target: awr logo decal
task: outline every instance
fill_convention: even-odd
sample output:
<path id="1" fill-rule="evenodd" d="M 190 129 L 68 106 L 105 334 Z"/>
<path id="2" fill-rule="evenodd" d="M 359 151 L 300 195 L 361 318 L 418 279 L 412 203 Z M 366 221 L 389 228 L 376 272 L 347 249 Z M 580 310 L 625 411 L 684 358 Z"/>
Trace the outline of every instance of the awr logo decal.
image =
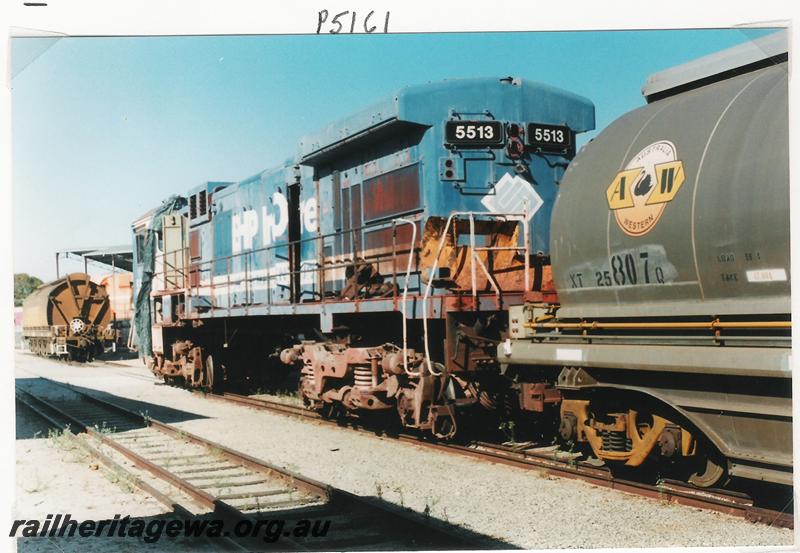
<path id="1" fill-rule="evenodd" d="M 675 146 L 670 141 L 659 141 L 645 147 L 629 161 L 625 168 L 614 177 L 606 192 L 609 209 L 614 211 L 616 220 L 621 229 L 630 236 L 641 236 L 649 232 L 659 220 L 668 203 L 672 201 L 685 181 L 683 162 L 677 159 Z"/>

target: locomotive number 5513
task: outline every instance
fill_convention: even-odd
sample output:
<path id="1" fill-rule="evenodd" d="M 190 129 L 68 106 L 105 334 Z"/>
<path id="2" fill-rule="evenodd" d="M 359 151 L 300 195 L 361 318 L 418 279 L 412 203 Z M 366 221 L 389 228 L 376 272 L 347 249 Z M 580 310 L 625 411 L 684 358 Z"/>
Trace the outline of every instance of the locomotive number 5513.
<path id="1" fill-rule="evenodd" d="M 445 129 L 445 135 L 447 143 L 463 147 L 501 147 L 504 141 L 502 124 L 497 121 L 447 121 Z"/>

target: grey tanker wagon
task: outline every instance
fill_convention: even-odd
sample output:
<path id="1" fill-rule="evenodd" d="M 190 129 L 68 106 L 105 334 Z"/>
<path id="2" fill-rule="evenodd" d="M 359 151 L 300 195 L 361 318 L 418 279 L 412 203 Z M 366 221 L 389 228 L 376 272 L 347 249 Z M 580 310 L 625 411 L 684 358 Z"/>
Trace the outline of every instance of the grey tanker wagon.
<path id="1" fill-rule="evenodd" d="M 559 304 L 528 303 L 511 309 L 510 340 L 499 348 L 498 357 L 514 373 L 549 367 L 560 395 L 560 430 L 562 439 L 584 445 L 602 460 L 634 467 L 652 461 L 701 467 L 690 479 L 698 485 L 713 485 L 726 475 L 791 484 L 792 468 L 788 118 L 788 68 L 780 34 L 769 36 L 760 49 L 748 45 L 652 76 L 643 91 L 651 103 L 619 118 L 578 154 L 567 170 L 554 207 L 551 231 L 552 268 Z"/>

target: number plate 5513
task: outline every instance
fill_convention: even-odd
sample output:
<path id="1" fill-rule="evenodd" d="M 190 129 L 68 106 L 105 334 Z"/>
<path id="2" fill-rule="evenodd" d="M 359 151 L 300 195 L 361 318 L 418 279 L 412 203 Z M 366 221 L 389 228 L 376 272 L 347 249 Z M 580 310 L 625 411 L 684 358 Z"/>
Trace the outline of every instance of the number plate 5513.
<path id="1" fill-rule="evenodd" d="M 504 141 L 504 137 L 502 123 L 495 121 L 447 121 L 445 129 L 445 138 L 447 143 L 467 147 L 499 147 L 503 145 Z"/>

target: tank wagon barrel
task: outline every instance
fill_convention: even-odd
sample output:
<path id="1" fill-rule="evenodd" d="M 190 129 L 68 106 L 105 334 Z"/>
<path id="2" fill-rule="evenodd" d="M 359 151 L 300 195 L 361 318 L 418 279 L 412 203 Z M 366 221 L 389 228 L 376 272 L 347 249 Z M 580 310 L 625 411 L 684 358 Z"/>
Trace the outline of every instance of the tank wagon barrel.
<path id="1" fill-rule="evenodd" d="M 654 463 L 685 472 L 693 484 L 709 487 L 734 477 L 792 484 L 792 454 L 788 111 L 788 74 L 785 35 L 776 34 L 755 45 L 738 47 L 653 76 L 642 91 L 652 102 L 619 118 L 582 149 L 565 173 L 553 211 L 551 253 L 558 304 L 530 303 L 510 308 L 510 339 L 498 348 L 498 358 L 512 375 L 548 368 L 560 397 L 560 438 L 586 448 L 602 460 L 631 468 Z"/>
<path id="2" fill-rule="evenodd" d="M 86 273 L 72 273 L 61 279 L 42 285 L 24 300 L 22 318 L 23 336 L 28 342 L 32 352 L 41 355 L 65 357 L 75 360 L 89 360 L 97 354 L 102 352 L 106 341 L 113 340 L 115 331 L 111 328 L 112 314 L 105 288 L 92 281 Z"/>

